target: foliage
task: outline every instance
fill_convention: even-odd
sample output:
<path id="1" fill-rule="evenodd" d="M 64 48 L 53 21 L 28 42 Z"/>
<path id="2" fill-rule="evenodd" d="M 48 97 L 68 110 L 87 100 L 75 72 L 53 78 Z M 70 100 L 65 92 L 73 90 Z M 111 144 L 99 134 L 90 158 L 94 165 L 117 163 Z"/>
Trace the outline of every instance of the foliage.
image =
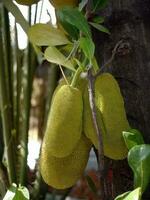
<path id="1" fill-rule="evenodd" d="M 51 24 L 31 23 L 31 13 L 32 7 L 29 7 L 29 17 L 26 21 L 18 8 L 12 0 L 2 0 L 0 3 L 1 15 L 0 28 L 0 44 L 2 48 L 0 55 L 0 90 L 2 98 L 0 100 L 0 109 L 2 118 L 4 146 L 6 150 L 5 155 L 7 174 L 10 186 L 3 200 L 14 199 L 26 200 L 29 199 L 29 191 L 22 185 L 26 185 L 27 173 L 26 175 L 28 148 L 27 150 L 28 140 L 29 121 L 31 105 L 30 106 L 33 80 L 37 63 L 41 64 L 45 60 L 59 67 L 67 83 L 67 78 L 64 71 L 69 71 L 71 79 L 71 86 L 76 85 L 82 72 L 89 72 L 89 69 L 92 69 L 93 76 L 97 74 L 100 70 L 95 57 L 95 45 L 92 37 L 91 28 L 93 27 L 102 32 L 109 35 L 111 33 L 104 24 L 105 20 L 102 16 L 96 16 L 97 11 L 104 8 L 107 4 L 109 0 L 93 0 L 89 7 L 89 0 L 82 0 L 77 8 L 67 6 L 56 9 L 57 23 L 55 27 Z M 133 171 L 134 177 L 134 189 L 118 196 L 115 200 L 140 200 L 150 181 L 150 173 L 148 167 L 150 163 L 150 144 L 145 144 L 140 132 L 135 129 L 131 129 L 131 130 L 123 132 L 124 141 L 129 151 L 128 154 L 128 161 L 129 165 Z M 15 36 L 14 47 L 11 42 L 11 36 L 9 24 L 10 24 L 8 12 L 10 12 L 15 18 L 16 22 L 20 24 L 23 29 L 28 36 L 30 43 L 27 48 L 23 53 L 23 56 L 19 56 L 18 42 L 16 24 L 15 25 Z M 87 178 L 88 184 L 93 192 L 97 194 L 97 190 L 92 180 L 88 176 Z M 36 11 L 35 16 L 34 22 L 36 22 Z M 16 84 L 12 81 L 16 79 Z M 37 3 L 36 10 L 37 11 L 38 4 Z M 16 147 L 20 147 L 19 151 Z"/>

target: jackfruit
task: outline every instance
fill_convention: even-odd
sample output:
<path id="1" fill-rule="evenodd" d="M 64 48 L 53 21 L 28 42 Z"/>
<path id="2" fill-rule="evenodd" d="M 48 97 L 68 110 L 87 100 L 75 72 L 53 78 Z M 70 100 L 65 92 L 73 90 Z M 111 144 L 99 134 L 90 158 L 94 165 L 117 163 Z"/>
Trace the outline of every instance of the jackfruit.
<path id="1" fill-rule="evenodd" d="M 49 185 L 57 189 L 63 189 L 68 188 L 72 186 L 76 183 L 78 179 L 80 179 L 83 174 L 88 160 L 89 154 L 91 148 L 91 144 L 87 138 L 83 135 L 82 135 L 76 146 L 74 150 L 69 156 L 62 158 L 57 158 L 53 156 L 51 156 L 51 151 L 50 153 L 49 148 L 45 142 L 43 143 L 41 151 L 40 166 L 40 168 L 41 174 L 45 182 Z"/>
<path id="2" fill-rule="evenodd" d="M 30 5 L 40 2 L 38 1 L 40 0 L 15 0 L 18 4 L 25 5 L 31 6 Z"/>
<path id="3" fill-rule="evenodd" d="M 77 6 L 78 2 L 78 0 L 62 0 L 64 1 L 60 0 L 49 0 L 52 5 L 57 9 L 64 6 L 73 6 L 73 7 Z"/>
<path id="4" fill-rule="evenodd" d="M 123 98 L 121 94 L 120 89 L 117 82 L 114 77 L 110 74 L 108 73 L 104 73 L 97 78 L 95 82 L 95 99 L 96 111 L 98 120 L 98 124 L 101 128 L 102 132 L 104 152 L 104 155 L 110 158 L 115 160 L 119 160 L 124 159 L 127 155 L 127 149 L 124 142 L 122 135 L 122 131 L 129 130 L 130 128 L 126 115 L 125 111 Z M 84 131 L 87 137 L 91 139 L 91 140 L 97 149 L 98 147 L 98 137 L 93 126 L 92 115 L 89 104 L 89 101 L 86 93 L 84 96 Z"/>
<path id="5" fill-rule="evenodd" d="M 48 116 L 48 120 L 44 138 L 44 142 L 47 146 L 51 155 L 54 156 L 59 157 L 63 157 L 67 156 L 72 153 L 72 152 L 75 147 L 81 136 L 82 128 L 82 120 L 83 104 L 82 95 L 80 91 L 76 88 L 74 88 L 68 85 L 64 85 L 54 94 L 54 99 L 53 97 L 52 102 L 50 112 Z"/>

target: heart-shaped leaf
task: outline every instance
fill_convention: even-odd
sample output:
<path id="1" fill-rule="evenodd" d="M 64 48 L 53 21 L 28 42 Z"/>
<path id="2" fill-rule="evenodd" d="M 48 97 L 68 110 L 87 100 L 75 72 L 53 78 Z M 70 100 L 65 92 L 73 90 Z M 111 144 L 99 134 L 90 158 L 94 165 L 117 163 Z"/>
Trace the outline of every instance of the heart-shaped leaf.
<path id="1" fill-rule="evenodd" d="M 131 149 L 128 154 L 128 162 L 134 173 L 134 188 L 141 187 L 142 192 L 144 192 L 146 188 L 150 181 L 150 172 L 149 168 L 150 164 L 150 145 L 146 144 L 141 144 L 143 145 L 137 145 L 132 148 Z"/>
<path id="2" fill-rule="evenodd" d="M 143 139 L 142 135 L 139 130 L 135 129 L 131 129 L 128 131 L 123 131 L 123 135 L 124 139 L 126 145 L 129 150 L 134 146 L 137 145 L 144 144 L 144 139 Z"/>
<path id="3" fill-rule="evenodd" d="M 45 59 L 52 63 L 53 63 L 64 66 L 65 67 L 74 71 L 75 71 L 73 64 L 70 60 L 67 60 L 65 56 L 55 47 L 48 47 L 45 51 L 44 55 Z"/>
<path id="4" fill-rule="evenodd" d="M 29 39 L 32 43 L 38 46 L 53 46 L 62 45 L 70 43 L 70 42 L 66 36 L 63 31 L 57 28 L 56 28 L 49 24 L 43 24 L 39 23 L 34 25 L 30 28 L 28 33 Z"/>
<path id="5" fill-rule="evenodd" d="M 138 188 L 134 189 L 136 190 L 126 192 L 116 197 L 115 200 L 140 200 L 141 198 L 141 188 L 140 187 Z"/>
<path id="6" fill-rule="evenodd" d="M 87 21 L 84 16 L 77 8 L 68 7 L 64 7 L 60 9 L 58 9 L 56 15 L 57 13 L 58 20 L 59 18 L 61 22 L 66 22 L 74 26 L 80 31 L 87 37 L 91 38 L 91 32 Z"/>

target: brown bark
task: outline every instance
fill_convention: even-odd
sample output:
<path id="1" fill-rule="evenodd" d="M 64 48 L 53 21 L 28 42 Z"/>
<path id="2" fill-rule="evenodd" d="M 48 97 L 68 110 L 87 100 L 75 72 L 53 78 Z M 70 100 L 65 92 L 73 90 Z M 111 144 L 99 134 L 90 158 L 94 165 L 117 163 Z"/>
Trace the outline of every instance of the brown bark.
<path id="1" fill-rule="evenodd" d="M 143 134 L 146 143 L 150 143 L 150 88 L 149 84 L 150 72 L 150 21 L 149 23 L 150 15 L 150 4 L 149 0 L 110 0 L 108 5 L 106 9 L 98 13 L 106 17 L 106 25 L 111 32 L 110 36 L 93 30 L 93 34 L 96 46 L 97 57 L 99 65 L 103 65 L 111 57 L 112 51 L 114 47 L 121 39 L 125 42 L 118 50 L 112 65 L 105 69 L 105 71 L 112 73 L 116 78 L 120 86 L 122 94 L 124 98 L 127 116 L 131 126 L 140 130 Z M 126 161 L 120 161 L 114 162 L 113 160 L 113 167 L 112 165 L 114 176 L 114 197 L 118 194 L 126 191 L 131 188 L 132 182 L 132 173 L 128 166 Z M 150 199 L 150 195 L 147 190 L 142 200 L 146 200 Z"/>

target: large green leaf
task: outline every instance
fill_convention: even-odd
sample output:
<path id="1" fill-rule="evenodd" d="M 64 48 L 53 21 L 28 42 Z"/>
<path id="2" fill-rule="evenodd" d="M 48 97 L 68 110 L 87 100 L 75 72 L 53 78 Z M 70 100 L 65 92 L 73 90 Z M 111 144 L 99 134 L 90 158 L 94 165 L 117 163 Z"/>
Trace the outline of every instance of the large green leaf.
<path id="1" fill-rule="evenodd" d="M 90 60 L 93 58 L 95 49 L 95 46 L 93 42 L 90 38 L 81 37 L 79 40 L 80 47 L 83 51 L 86 57 Z"/>
<path id="2" fill-rule="evenodd" d="M 17 189 L 17 185 L 13 183 L 12 185 L 8 190 L 4 198 L 2 199 L 5 200 L 29 200 L 30 196 L 29 198 L 29 192 L 27 188 L 22 186 L 19 186 Z"/>
<path id="3" fill-rule="evenodd" d="M 144 144 L 144 139 L 143 139 L 142 135 L 139 130 L 135 129 L 131 129 L 128 131 L 123 131 L 123 135 L 124 139 L 126 145 L 129 150 L 134 146 L 137 145 Z"/>
<path id="4" fill-rule="evenodd" d="M 49 24 L 43 24 L 39 23 L 32 26 L 29 30 L 28 34 L 30 41 L 34 44 L 38 46 L 53 46 L 62 45 L 70 43 L 70 42 L 66 36 L 63 31 L 62 31 L 57 28 L 56 28 Z"/>
<path id="5" fill-rule="evenodd" d="M 76 27 L 69 23 L 65 21 L 62 21 L 60 18 L 59 22 L 64 29 L 72 39 L 77 40 L 79 36 L 79 31 Z"/>
<path id="6" fill-rule="evenodd" d="M 53 63 L 64 66 L 65 67 L 74 71 L 75 71 L 73 64 L 70 60 L 67 60 L 65 56 L 55 47 L 48 47 L 45 51 L 44 55 L 45 59 L 52 63 Z"/>
<path id="7" fill-rule="evenodd" d="M 141 188 L 139 187 L 135 189 L 136 190 L 126 192 L 116 197 L 115 200 L 140 200 L 141 198 Z"/>
<path id="8" fill-rule="evenodd" d="M 82 34 L 83 34 L 87 37 L 91 37 L 91 32 L 87 21 L 84 16 L 77 8 L 68 7 L 64 7 L 60 9 L 58 9 L 56 15 L 57 13 L 58 20 L 59 18 L 62 22 L 66 22 L 74 26 L 82 32 Z"/>
<path id="9" fill-rule="evenodd" d="M 149 170 L 150 162 L 150 145 L 148 144 L 144 144 L 140 145 L 137 145 L 132 148 L 131 149 L 128 154 L 128 162 L 134 173 L 134 188 L 141 187 L 142 191 L 143 192 L 144 192 L 146 188 L 150 181 L 150 168 Z"/>

